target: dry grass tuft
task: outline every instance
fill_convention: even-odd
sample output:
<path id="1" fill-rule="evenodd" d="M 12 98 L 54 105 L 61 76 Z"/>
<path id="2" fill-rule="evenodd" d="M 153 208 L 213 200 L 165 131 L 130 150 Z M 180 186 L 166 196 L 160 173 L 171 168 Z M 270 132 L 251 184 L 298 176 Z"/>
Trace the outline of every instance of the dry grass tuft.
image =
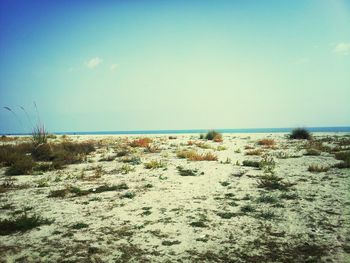
<path id="1" fill-rule="evenodd" d="M 218 159 L 216 155 L 210 152 L 201 154 L 193 150 L 182 150 L 177 152 L 177 157 L 187 159 L 191 161 L 217 161 Z"/>
<path id="2" fill-rule="evenodd" d="M 255 149 L 253 150 L 248 151 L 244 154 L 249 155 L 254 155 L 259 156 L 263 154 L 265 152 L 261 149 Z"/>
<path id="3" fill-rule="evenodd" d="M 133 140 L 130 144 L 131 147 L 142 147 L 146 148 L 149 147 L 150 143 L 152 143 L 152 139 L 145 137 L 146 138 L 141 138 Z"/>
<path id="4" fill-rule="evenodd" d="M 271 147 L 275 146 L 276 143 L 274 139 L 262 139 L 258 141 L 258 145 L 269 147 Z"/>

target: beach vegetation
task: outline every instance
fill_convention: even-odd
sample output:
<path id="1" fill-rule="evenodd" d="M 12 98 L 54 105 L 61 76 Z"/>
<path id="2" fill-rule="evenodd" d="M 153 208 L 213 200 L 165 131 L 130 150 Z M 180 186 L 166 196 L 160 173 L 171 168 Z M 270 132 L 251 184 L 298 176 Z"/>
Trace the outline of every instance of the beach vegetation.
<path id="1" fill-rule="evenodd" d="M 218 159 L 216 155 L 210 152 L 204 153 L 201 154 L 193 150 L 181 150 L 177 152 L 177 157 L 180 158 L 184 158 L 191 161 L 217 161 Z"/>
<path id="2" fill-rule="evenodd" d="M 144 164 L 144 165 L 146 169 L 153 169 L 166 168 L 166 163 L 165 163 L 161 161 L 153 160 L 151 161 Z"/>
<path id="3" fill-rule="evenodd" d="M 295 130 L 294 128 L 289 136 L 290 139 L 298 139 L 310 140 L 312 139 L 312 135 L 311 134 L 307 129 L 303 128 L 296 128 Z"/>
<path id="4" fill-rule="evenodd" d="M 259 145 L 268 147 L 272 147 L 275 146 L 276 143 L 274 139 L 262 139 L 257 142 L 258 144 Z"/>
<path id="5" fill-rule="evenodd" d="M 196 169 L 187 169 L 181 166 L 177 166 L 177 169 L 180 175 L 183 176 L 197 176 L 198 174 L 198 170 Z"/>
<path id="6" fill-rule="evenodd" d="M 210 132 L 209 130 L 205 136 L 206 141 L 207 140 L 211 140 L 215 142 L 222 142 L 223 140 L 222 134 L 214 130 L 210 130 Z"/>
<path id="7" fill-rule="evenodd" d="M 35 164 L 31 157 L 26 155 L 25 155 L 20 158 L 16 159 L 6 171 L 5 174 L 8 175 L 26 175 L 31 173 Z"/>
<path id="8" fill-rule="evenodd" d="M 280 198 L 288 200 L 294 200 L 299 198 L 299 195 L 295 192 L 282 192 L 280 196 Z"/>
<path id="9" fill-rule="evenodd" d="M 227 147 L 221 145 L 217 147 L 216 150 L 218 151 L 222 151 L 227 150 Z"/>
<path id="10" fill-rule="evenodd" d="M 243 167 L 244 166 L 249 167 L 260 168 L 260 163 L 259 161 L 245 160 L 242 162 Z"/>
<path id="11" fill-rule="evenodd" d="M 23 214 L 14 218 L 10 219 L 4 219 L 0 221 L 0 235 L 7 235 L 12 234 L 18 232 L 25 232 L 42 225 L 49 224 L 50 224 L 54 221 L 47 219 L 46 219 L 38 215 L 33 215 L 29 216 L 27 213 L 23 213 Z"/>
<path id="12" fill-rule="evenodd" d="M 117 157 L 117 155 L 105 155 L 107 156 L 103 156 L 99 161 L 100 162 L 104 162 L 102 161 L 109 162 L 114 161 Z"/>
<path id="13" fill-rule="evenodd" d="M 256 212 L 254 211 L 257 209 L 250 204 L 245 204 L 247 205 L 243 205 L 240 209 L 241 212 L 245 214 L 246 213 Z"/>
<path id="14" fill-rule="evenodd" d="M 288 190 L 288 188 L 292 185 L 289 183 L 287 183 L 282 180 L 283 179 L 279 177 L 274 174 L 265 174 L 263 175 L 262 175 L 258 182 L 258 188 L 264 188 L 267 190 L 284 190 L 282 191 Z"/>
<path id="15" fill-rule="evenodd" d="M 118 170 L 117 168 L 117 171 L 118 173 L 123 174 L 129 174 L 127 173 L 135 171 L 135 168 L 127 164 L 122 165 Z"/>
<path id="16" fill-rule="evenodd" d="M 262 211 L 257 214 L 257 218 L 260 218 L 265 220 L 269 220 L 273 219 L 277 217 L 274 211 L 273 211 L 269 209 L 269 210 Z"/>
<path id="17" fill-rule="evenodd" d="M 321 153 L 322 152 L 317 149 L 313 148 L 308 148 L 304 154 L 304 155 L 309 156 L 319 156 Z"/>
<path id="18" fill-rule="evenodd" d="M 190 223 L 190 226 L 198 228 L 203 228 L 207 227 L 207 226 L 204 221 L 200 220 L 202 221 L 194 221 Z"/>
<path id="19" fill-rule="evenodd" d="M 132 147 L 141 147 L 146 148 L 152 143 L 152 139 L 145 137 L 146 138 L 133 139 L 135 140 L 131 141 L 129 145 Z"/>
<path id="20" fill-rule="evenodd" d="M 33 128 L 32 135 L 32 139 L 34 146 L 38 146 L 38 145 L 47 143 L 49 134 L 46 129 L 44 125 L 40 124 L 38 124 Z"/>
<path id="21" fill-rule="evenodd" d="M 258 156 L 263 155 L 261 154 L 265 151 L 261 149 L 254 149 L 246 152 L 245 151 L 245 155 L 254 155 Z"/>
<path id="22" fill-rule="evenodd" d="M 125 193 L 120 196 L 120 198 L 125 199 L 125 198 L 128 199 L 132 199 L 137 195 L 133 192 L 127 192 Z"/>
<path id="23" fill-rule="evenodd" d="M 51 190 L 48 196 L 49 197 L 58 198 L 62 198 L 66 196 L 67 194 L 68 196 L 69 190 L 68 188 L 63 188 L 65 189 Z"/>
<path id="24" fill-rule="evenodd" d="M 276 196 L 265 194 L 261 195 L 255 200 L 259 203 L 261 203 L 276 204 L 280 202 L 280 201 Z"/>
<path id="25" fill-rule="evenodd" d="M 126 156 L 121 159 L 121 161 L 125 163 L 129 163 L 133 165 L 137 165 L 142 163 L 141 158 L 139 156 L 135 156 L 134 155 L 130 156 Z"/>
<path id="26" fill-rule="evenodd" d="M 90 225 L 87 224 L 82 222 L 79 222 L 74 224 L 70 227 L 73 229 L 77 230 L 81 229 L 86 228 Z"/>
<path id="27" fill-rule="evenodd" d="M 276 162 L 275 162 L 273 157 L 267 154 L 265 154 L 262 158 L 259 164 L 260 169 L 261 169 L 265 172 L 263 173 L 268 173 L 273 174 L 275 168 Z"/>
<path id="28" fill-rule="evenodd" d="M 315 164 L 313 164 L 309 166 L 308 169 L 309 172 L 316 173 L 326 172 L 331 168 L 328 166 L 321 165 Z"/>
<path id="29" fill-rule="evenodd" d="M 127 184 L 125 183 L 119 183 L 121 184 L 113 185 L 103 185 L 96 188 L 93 188 L 89 189 L 89 192 L 92 193 L 99 193 L 111 191 L 115 191 L 128 190 L 129 188 Z"/>
<path id="30" fill-rule="evenodd" d="M 335 165 L 335 167 L 340 168 L 350 168 L 350 151 L 342 151 L 344 152 L 339 152 L 335 154 L 335 158 L 338 160 L 339 160 L 343 161 Z"/>
<path id="31" fill-rule="evenodd" d="M 161 149 L 160 148 L 156 146 L 148 145 L 145 149 L 144 151 L 147 153 L 157 153 L 161 152 Z"/>
<path id="32" fill-rule="evenodd" d="M 226 211 L 224 212 L 218 212 L 217 214 L 220 218 L 225 219 L 231 219 L 233 217 L 237 216 L 237 213 L 230 212 L 226 212 Z"/>

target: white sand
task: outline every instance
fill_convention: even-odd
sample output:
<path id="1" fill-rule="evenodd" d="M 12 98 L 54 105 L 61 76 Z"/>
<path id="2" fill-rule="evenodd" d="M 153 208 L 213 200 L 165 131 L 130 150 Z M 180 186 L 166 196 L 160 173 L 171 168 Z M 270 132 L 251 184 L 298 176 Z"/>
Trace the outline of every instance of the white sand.
<path id="1" fill-rule="evenodd" d="M 293 141 L 286 139 L 286 134 L 224 134 L 224 143 L 204 142 L 216 149 L 220 144 L 228 149 L 220 151 L 186 145 L 189 140 L 200 141 L 197 134 L 175 135 L 177 139 L 169 140 L 167 135 L 146 135 L 154 140 L 153 144 L 161 149 L 161 153 L 144 153 L 142 148 L 136 148 L 143 164 L 134 165 L 135 171 L 121 175 L 115 171 L 124 165 L 119 158 L 110 162 L 99 162 L 100 158 L 115 153 L 114 145 L 126 137 L 133 138 L 142 136 L 137 135 L 91 136 L 68 136 L 76 141 L 93 140 L 103 140 L 104 145 L 87 157 L 89 162 L 68 166 L 64 170 L 47 172 L 41 175 L 14 176 L 16 185 L 23 185 L 24 189 L 12 189 L 0 194 L 0 207 L 10 204 L 12 208 L 0 209 L 0 219 L 12 218 L 15 211 L 28 210 L 28 214 L 37 214 L 55 221 L 50 225 L 44 225 L 27 232 L 0 236 L 0 262 L 79 262 L 231 262 L 279 262 L 286 258 L 301 262 L 295 255 L 310 254 L 318 262 L 350 262 L 350 212 L 350 169 L 331 168 L 328 172 L 312 173 L 307 171 L 310 164 L 332 165 L 339 162 L 332 154 L 324 152 L 319 156 L 304 156 L 303 141 Z M 257 187 L 262 170 L 238 165 L 244 160 L 260 160 L 262 156 L 247 156 L 244 147 L 248 145 L 258 150 L 257 139 L 272 138 L 277 142 L 276 149 L 265 149 L 276 161 L 276 174 L 286 182 L 295 183 L 288 191 L 274 190 L 267 191 Z M 129 190 L 106 192 L 75 197 L 70 195 L 63 198 L 48 198 L 50 191 L 64 188 L 68 185 L 87 189 L 106 184 L 111 185 L 124 182 L 129 186 Z M 187 161 L 176 156 L 177 149 L 193 148 L 201 152 L 214 152 L 218 157 L 218 161 Z M 167 164 L 166 169 L 145 170 L 144 163 L 151 160 L 162 160 Z M 199 176 L 180 176 L 177 168 L 180 165 L 187 169 L 199 169 Z M 277 198 L 277 204 L 262 203 L 256 200 L 265 193 Z M 86 179 L 94 175 L 97 165 L 102 167 L 102 177 L 91 180 Z M 275 157 L 280 151 L 297 158 L 280 159 Z M 88 224 L 86 228 L 72 229 L 72 225 L 81 222 Z M 262 212 L 272 212 L 276 216 L 270 219 L 261 217 Z M 256 211 L 242 213 L 242 208 L 250 204 Z M 135 192 L 135 197 L 131 199 L 120 197 L 127 192 Z M 1 183 L 8 179 L 4 174 L 6 168 L 0 168 Z M 296 195 L 295 199 L 286 199 L 281 197 L 284 193 Z M 48 187 L 38 187 L 39 180 L 47 180 Z M 206 227 L 193 227 L 192 222 L 203 222 Z M 335 135 L 319 133 L 316 138 Z M 318 257 L 317 249 L 324 250 L 324 255 Z M 153 188 L 146 188 L 145 184 L 151 184 Z M 232 161 L 228 164 L 224 163 L 228 158 Z M 226 220 L 224 212 L 230 217 Z M 306 247 L 312 251 L 306 253 Z"/>

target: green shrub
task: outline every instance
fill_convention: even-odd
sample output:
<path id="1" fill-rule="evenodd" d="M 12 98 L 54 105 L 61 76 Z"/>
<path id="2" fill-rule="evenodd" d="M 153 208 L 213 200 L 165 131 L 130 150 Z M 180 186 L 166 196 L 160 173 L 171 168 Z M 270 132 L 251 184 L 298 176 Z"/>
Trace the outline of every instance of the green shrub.
<path id="1" fill-rule="evenodd" d="M 31 153 L 33 146 L 31 143 L 21 143 L 23 144 L 11 145 L 4 145 L 0 146 L 0 164 L 3 166 L 10 166 L 25 156 Z"/>
<path id="2" fill-rule="evenodd" d="M 312 137 L 310 133 L 307 129 L 303 128 L 297 128 L 293 130 L 292 131 L 290 135 L 290 138 L 293 139 L 303 139 L 310 140 Z"/>
<path id="3" fill-rule="evenodd" d="M 137 156 L 126 156 L 122 158 L 121 161 L 125 163 L 129 163 L 133 165 L 137 165 L 142 163 L 141 158 Z"/>
<path id="4" fill-rule="evenodd" d="M 34 147 L 31 153 L 34 160 L 39 161 L 50 161 L 52 158 L 52 150 L 50 144 L 46 143 L 44 144 L 40 144 Z"/>
<path id="5" fill-rule="evenodd" d="M 281 180 L 283 179 L 273 174 L 264 174 L 261 178 L 258 183 L 258 187 L 260 188 L 264 188 L 268 190 L 288 190 L 288 189 L 291 185 L 290 183 L 286 183 Z"/>
<path id="6" fill-rule="evenodd" d="M 31 216 L 28 216 L 25 212 L 24 214 L 16 218 L 12 219 L 5 219 L 0 221 L 0 235 L 8 235 L 17 232 L 24 232 L 32 229 L 44 224 L 51 224 L 53 221 L 46 219 L 45 219 L 40 216 L 35 215 Z"/>
<path id="7" fill-rule="evenodd" d="M 76 230 L 80 229 L 87 228 L 89 225 L 85 223 L 80 222 L 75 224 L 74 223 L 71 227 L 72 229 L 76 229 Z"/>
<path id="8" fill-rule="evenodd" d="M 183 176 L 197 176 L 198 174 L 198 170 L 186 169 L 181 166 L 178 166 L 177 169 L 178 170 L 180 175 Z"/>
<path id="9" fill-rule="evenodd" d="M 32 170 L 35 164 L 30 156 L 23 156 L 19 159 L 15 160 L 13 164 L 6 170 L 5 174 L 8 175 L 22 175 L 29 174 Z"/>
<path id="10" fill-rule="evenodd" d="M 209 132 L 205 135 L 205 139 L 210 140 L 212 140 L 218 142 L 222 142 L 222 134 L 214 130 L 210 130 L 212 131 L 207 131 Z"/>
<path id="11" fill-rule="evenodd" d="M 125 164 L 117 170 L 118 173 L 125 174 L 129 174 L 127 173 L 131 172 L 135 171 L 135 168 L 127 164 Z"/>
<path id="12" fill-rule="evenodd" d="M 242 163 L 243 166 L 251 167 L 260 168 L 260 162 L 256 161 L 246 160 L 245 159 Z"/>
<path id="13" fill-rule="evenodd" d="M 115 191 L 126 190 L 130 188 L 124 183 L 120 183 L 122 184 L 107 186 L 109 185 L 103 185 L 96 188 L 93 188 L 89 190 L 89 192 L 98 193 L 110 191 Z"/>
<path id="14" fill-rule="evenodd" d="M 342 151 L 344 152 L 339 152 L 335 154 L 335 158 L 338 160 L 344 161 L 335 165 L 338 168 L 350 168 L 350 151 Z"/>
<path id="15" fill-rule="evenodd" d="M 132 199 L 136 196 L 135 193 L 131 192 L 127 192 L 123 194 L 119 197 L 123 198 Z"/>
<path id="16" fill-rule="evenodd" d="M 323 172 L 327 172 L 330 168 L 331 167 L 321 165 L 313 164 L 309 166 L 308 169 L 309 172 L 318 173 Z"/>
<path id="17" fill-rule="evenodd" d="M 149 162 L 144 164 L 146 169 L 152 169 L 165 168 L 166 166 L 166 164 L 164 162 L 160 161 L 151 161 Z"/>
<path id="18" fill-rule="evenodd" d="M 318 150 L 313 148 L 309 148 L 305 151 L 307 152 L 303 155 L 310 156 L 318 156 L 322 153 Z"/>

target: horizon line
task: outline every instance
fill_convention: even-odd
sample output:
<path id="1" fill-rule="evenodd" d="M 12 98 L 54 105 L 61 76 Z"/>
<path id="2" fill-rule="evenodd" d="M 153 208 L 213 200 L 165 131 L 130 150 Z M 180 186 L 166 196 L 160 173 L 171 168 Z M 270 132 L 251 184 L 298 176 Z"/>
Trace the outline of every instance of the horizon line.
<path id="1" fill-rule="evenodd" d="M 297 126 L 293 127 L 282 127 L 254 128 L 225 128 L 203 129 L 166 129 L 134 130 L 110 130 L 106 131 L 102 130 L 98 131 L 59 131 L 49 132 L 49 134 L 64 135 L 62 134 L 73 135 L 105 134 L 173 134 L 196 133 L 204 133 L 211 130 L 215 130 L 221 133 L 268 133 L 289 132 L 296 128 L 303 128 L 307 129 L 311 132 L 350 132 L 350 126 L 315 126 L 311 127 L 303 126 Z M 15 133 L 5 133 L 1 132 L 0 135 L 31 135 L 31 132 Z"/>

